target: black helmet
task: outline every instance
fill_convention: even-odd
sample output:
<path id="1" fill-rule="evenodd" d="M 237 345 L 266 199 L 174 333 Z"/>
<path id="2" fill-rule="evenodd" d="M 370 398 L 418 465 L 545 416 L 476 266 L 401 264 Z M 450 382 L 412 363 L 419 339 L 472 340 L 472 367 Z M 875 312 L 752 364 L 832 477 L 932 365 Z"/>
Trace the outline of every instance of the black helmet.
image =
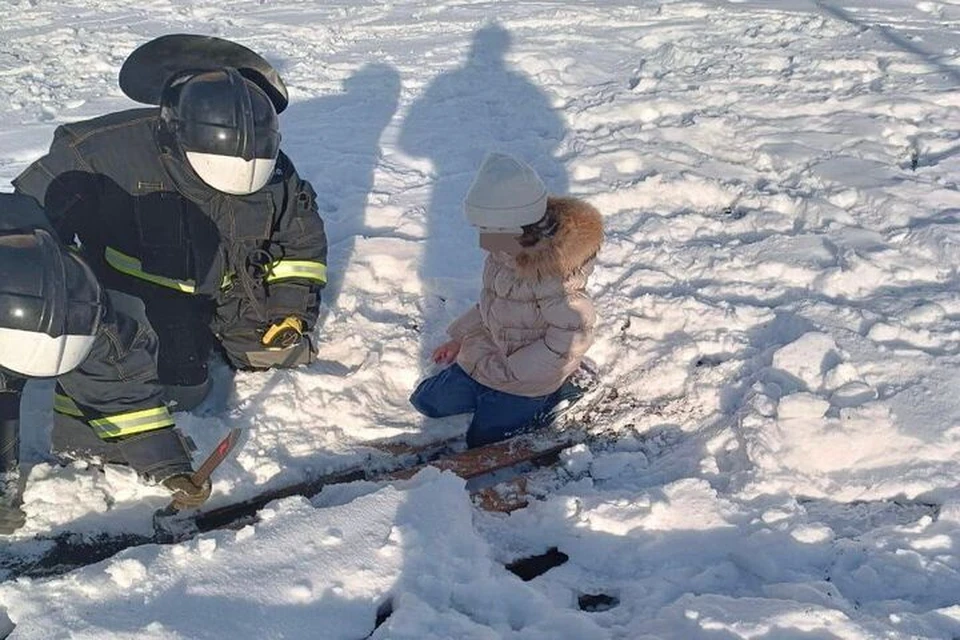
<path id="1" fill-rule="evenodd" d="M 93 345 L 103 312 L 103 292 L 91 269 L 77 256 L 60 245 L 46 230 L 39 229 L 29 232 L 17 232 L 0 235 L 0 367 L 26 377 L 47 377 L 60 375 L 77 367 L 88 355 Z"/>
<path id="2" fill-rule="evenodd" d="M 190 165 L 204 182 L 218 191 L 238 195 L 250 194 L 262 188 L 272 177 L 280 146 L 279 120 L 273 103 L 264 90 L 232 68 L 184 73 L 173 78 L 161 92 L 161 123 Z"/>

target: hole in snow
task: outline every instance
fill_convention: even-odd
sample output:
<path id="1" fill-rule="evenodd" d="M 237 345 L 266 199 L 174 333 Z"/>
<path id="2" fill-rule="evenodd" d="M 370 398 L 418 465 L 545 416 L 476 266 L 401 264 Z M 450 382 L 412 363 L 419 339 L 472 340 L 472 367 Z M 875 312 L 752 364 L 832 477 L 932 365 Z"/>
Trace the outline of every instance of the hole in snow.
<path id="1" fill-rule="evenodd" d="M 519 559 L 507 565 L 506 569 L 519 577 L 522 581 L 529 581 L 545 573 L 551 569 L 566 563 L 569 559 L 568 555 L 559 551 L 556 547 L 552 547 L 543 554 Z"/>
<path id="2" fill-rule="evenodd" d="M 609 610 L 619 605 L 620 601 L 618 596 L 601 593 L 597 594 L 580 594 L 578 597 L 578 609 L 588 612 L 601 612 Z"/>

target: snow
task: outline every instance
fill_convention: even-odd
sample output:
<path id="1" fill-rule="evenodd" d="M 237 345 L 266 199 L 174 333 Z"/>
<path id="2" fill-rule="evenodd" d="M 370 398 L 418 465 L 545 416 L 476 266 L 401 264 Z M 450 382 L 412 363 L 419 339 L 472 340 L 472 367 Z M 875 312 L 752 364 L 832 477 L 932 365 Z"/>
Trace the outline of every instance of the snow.
<path id="1" fill-rule="evenodd" d="M 389 601 L 394 612 L 371 638 L 649 639 L 656 638 L 947 638 L 960 636 L 960 300 L 957 295 L 960 236 L 960 2 L 941 0 L 693 0 L 500 3 L 468 0 L 316 3 L 303 0 L 152 0 L 135 5 L 107 0 L 7 0 L 0 25 L 0 180 L 4 185 L 46 150 L 56 125 L 132 106 L 116 86 L 117 71 L 132 48 L 164 32 L 208 33 L 241 41 L 274 62 L 290 89 L 292 105 L 281 117 L 285 151 L 314 186 L 332 245 L 317 363 L 305 371 L 232 374 L 218 362 L 212 399 L 177 422 L 206 452 L 234 425 L 245 430 L 241 450 L 217 472 L 211 507 L 362 461 L 365 441 L 389 436 L 414 441 L 463 431 L 464 419 L 424 420 L 406 402 L 446 324 L 475 301 L 482 255 L 458 207 L 481 156 L 493 147 L 532 162 L 551 189 L 587 199 L 604 214 L 608 235 L 590 284 L 601 319 L 591 357 L 619 400 L 598 428 L 614 437 L 609 447 L 579 447 L 564 454 L 558 475 L 537 480 L 532 505 L 507 517 L 474 509 L 460 479 L 430 470 L 401 483 L 356 483 L 270 504 L 248 528 L 210 533 L 177 545 L 135 547 L 100 563 L 49 579 L 9 579 L 0 585 L 0 603 L 16 638 L 362 638 L 373 632 L 377 609 Z M 167 498 L 123 469 L 52 466 L 46 457 L 52 384 L 32 382 L 25 397 L 24 459 L 33 465 L 25 497 L 28 525 L 3 545 L 29 554 L 39 534 L 151 531 L 150 516 Z M 570 561 L 524 583 L 503 565 L 555 546 Z M 600 593 L 617 600 L 606 610 L 581 610 L 577 598 Z"/>

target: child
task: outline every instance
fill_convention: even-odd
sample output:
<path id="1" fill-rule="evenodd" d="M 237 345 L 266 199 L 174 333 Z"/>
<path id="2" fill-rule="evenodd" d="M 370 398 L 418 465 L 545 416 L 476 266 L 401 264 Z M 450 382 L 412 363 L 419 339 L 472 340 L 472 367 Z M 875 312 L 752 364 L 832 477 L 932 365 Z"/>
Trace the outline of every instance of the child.
<path id="1" fill-rule="evenodd" d="M 447 332 L 452 339 L 438 347 L 431 356 L 436 363 L 453 365 L 420 383 L 409 400 L 419 412 L 434 418 L 470 412 L 474 414 L 465 438 L 470 448 L 501 440 L 532 426 L 562 399 L 561 387 L 576 370 L 592 341 L 595 313 L 585 287 L 603 236 L 601 216 L 591 205 L 571 197 L 549 197 L 543 183 L 531 167 L 507 155 L 492 152 L 484 160 L 463 204 L 467 220 L 479 230 L 479 246 L 487 251 L 479 303 L 450 325 Z"/>

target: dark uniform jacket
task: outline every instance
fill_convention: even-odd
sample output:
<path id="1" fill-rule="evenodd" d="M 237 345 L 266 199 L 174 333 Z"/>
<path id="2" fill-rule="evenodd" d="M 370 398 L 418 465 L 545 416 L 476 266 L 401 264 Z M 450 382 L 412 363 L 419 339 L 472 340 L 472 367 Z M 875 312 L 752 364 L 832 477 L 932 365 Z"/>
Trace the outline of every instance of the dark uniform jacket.
<path id="1" fill-rule="evenodd" d="M 107 297 L 105 301 L 104 316 L 92 350 L 78 368 L 58 377 L 55 410 L 85 423 L 102 441 L 123 442 L 128 454 L 119 456 L 140 472 L 160 480 L 171 475 L 191 471 L 190 457 L 173 426 L 174 422 L 162 401 L 156 366 L 157 338 L 148 325 L 114 309 Z M 0 198 L 0 233 L 29 232 L 40 228 L 53 231 L 44 214 L 32 199 L 14 194 L 2 194 Z M 0 389 L 20 391 L 25 381 L 8 373 L 0 375 Z"/>
<path id="2" fill-rule="evenodd" d="M 143 298 L 151 321 L 155 323 L 152 296 L 158 294 L 191 299 L 194 312 L 211 316 L 211 327 L 230 355 L 230 340 L 249 341 L 257 330 L 291 315 L 300 318 L 309 330 L 317 320 L 320 289 L 326 281 L 326 238 L 311 185 L 300 178 L 289 159 L 281 152 L 271 181 L 252 195 L 238 196 L 219 192 L 202 182 L 172 143 L 168 145 L 159 131 L 159 109 L 153 108 L 124 111 L 57 128 L 50 151 L 13 181 L 18 192 L 31 195 L 41 203 L 65 243 L 78 239 L 83 253 L 106 286 Z M 241 359 L 238 366 L 254 365 Z"/>

